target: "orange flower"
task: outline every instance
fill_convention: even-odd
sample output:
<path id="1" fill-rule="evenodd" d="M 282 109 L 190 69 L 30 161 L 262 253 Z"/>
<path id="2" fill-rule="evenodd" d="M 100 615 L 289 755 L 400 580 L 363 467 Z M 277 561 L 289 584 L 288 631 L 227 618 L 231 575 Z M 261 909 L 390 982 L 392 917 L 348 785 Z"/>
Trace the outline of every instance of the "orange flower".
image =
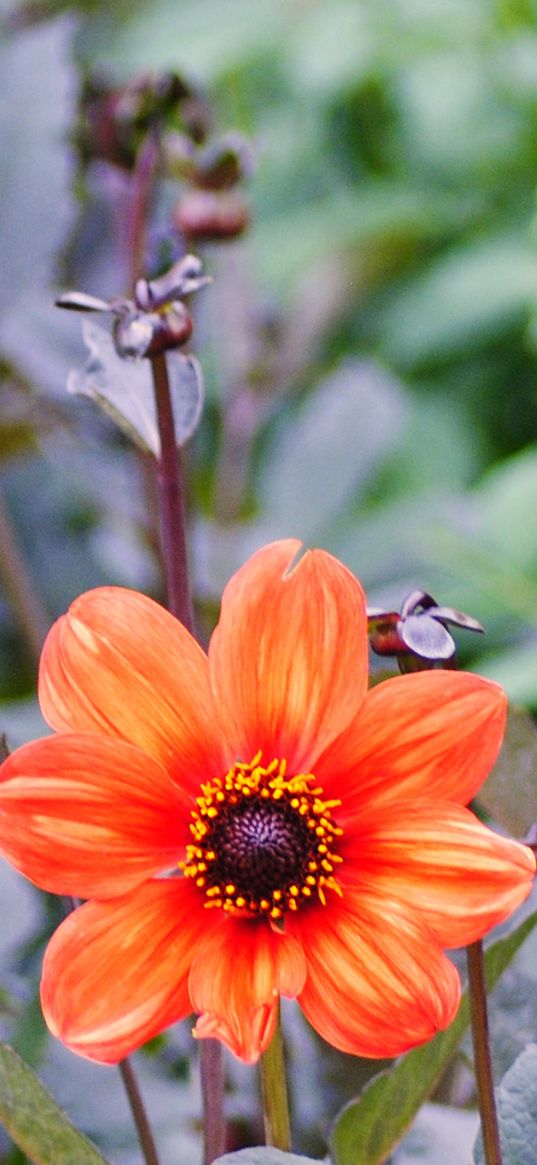
<path id="1" fill-rule="evenodd" d="M 42 711 L 58 734 L 19 748 L 3 765 L 0 789 L 0 847 L 12 864 L 45 890 L 90 899 L 63 922 L 48 945 L 43 967 L 42 1004 L 49 1029 L 73 1050 L 91 1059 L 114 1063 L 176 1020 L 198 1011 L 197 1037 L 217 1036 L 245 1061 L 255 1061 L 272 1037 L 278 994 L 297 998 L 310 1022 L 325 1039 L 344 1051 L 372 1057 L 392 1056 L 428 1039 L 452 1020 L 459 1002 L 459 976 L 442 949 L 470 943 L 513 912 L 530 890 L 536 862 L 530 849 L 492 833 L 465 808 L 493 765 L 504 733 L 505 697 L 497 686 L 470 674 L 436 671 L 393 678 L 367 692 L 367 621 L 361 587 L 344 566 L 322 550 L 299 555 L 300 543 L 289 540 L 266 546 L 229 582 L 207 656 L 175 618 L 142 594 L 106 587 L 83 594 L 52 628 L 43 651 L 39 685 Z"/>

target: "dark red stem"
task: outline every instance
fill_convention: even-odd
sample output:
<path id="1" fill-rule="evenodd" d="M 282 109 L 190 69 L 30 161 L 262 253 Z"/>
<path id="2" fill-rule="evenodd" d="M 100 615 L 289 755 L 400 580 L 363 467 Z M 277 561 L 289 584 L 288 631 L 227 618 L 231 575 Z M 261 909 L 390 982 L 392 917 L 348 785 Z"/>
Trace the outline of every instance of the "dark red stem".
<path id="1" fill-rule="evenodd" d="M 159 1160 L 155 1144 L 136 1077 L 129 1060 L 125 1059 L 119 1063 L 119 1068 L 137 1131 L 140 1144 L 146 1165 L 159 1165 Z"/>
<path id="2" fill-rule="evenodd" d="M 194 634 L 194 621 L 188 570 L 184 484 L 180 451 L 176 445 L 172 405 L 165 356 L 161 354 L 151 359 L 161 449 L 157 467 L 164 566 L 167 586 L 169 610 Z M 200 1068 L 204 1121 L 204 1165 L 209 1165 L 225 1151 L 224 1092 L 222 1050 L 219 1041 L 203 1039 L 200 1043 Z"/>
<path id="3" fill-rule="evenodd" d="M 502 1165 L 501 1147 L 495 1099 L 490 1046 L 483 945 L 480 939 L 467 947 L 468 982 L 475 1071 L 482 1130 L 485 1164 L 490 1165 Z"/>
<path id="4" fill-rule="evenodd" d="M 194 622 L 188 572 L 186 533 L 186 516 L 183 473 L 180 452 L 176 445 L 174 422 L 165 354 L 160 354 L 151 359 L 161 449 L 157 469 L 164 568 L 168 595 L 168 608 L 193 634 Z"/>

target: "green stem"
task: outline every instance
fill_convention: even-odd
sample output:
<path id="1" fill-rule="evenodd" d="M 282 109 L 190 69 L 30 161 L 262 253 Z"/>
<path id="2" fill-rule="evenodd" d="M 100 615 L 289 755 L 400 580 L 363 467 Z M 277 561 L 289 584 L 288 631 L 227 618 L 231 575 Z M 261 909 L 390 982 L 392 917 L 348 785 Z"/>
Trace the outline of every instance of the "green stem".
<path id="1" fill-rule="evenodd" d="M 472 1033 L 474 1052 L 474 1062 L 483 1139 L 485 1165 L 502 1165 L 502 1158 L 498 1123 L 495 1100 L 489 1034 L 486 988 L 484 965 L 483 945 L 480 940 L 468 946 L 467 951 L 468 982 Z"/>
<path id="2" fill-rule="evenodd" d="M 165 355 L 157 355 L 151 361 L 161 450 L 157 466 L 157 477 L 162 536 L 163 556 L 167 587 L 169 610 L 194 634 L 194 620 L 188 570 L 185 495 L 181 456 L 176 444 L 173 414 Z M 200 1071 L 204 1121 L 204 1165 L 209 1165 L 225 1151 L 224 1093 L 222 1047 L 217 1040 L 202 1040 L 200 1044 Z"/>
<path id="3" fill-rule="evenodd" d="M 261 1086 L 266 1144 L 287 1152 L 291 1151 L 291 1136 L 284 1055 L 279 1011 L 274 1035 L 270 1045 L 261 1057 L 260 1066 Z"/>

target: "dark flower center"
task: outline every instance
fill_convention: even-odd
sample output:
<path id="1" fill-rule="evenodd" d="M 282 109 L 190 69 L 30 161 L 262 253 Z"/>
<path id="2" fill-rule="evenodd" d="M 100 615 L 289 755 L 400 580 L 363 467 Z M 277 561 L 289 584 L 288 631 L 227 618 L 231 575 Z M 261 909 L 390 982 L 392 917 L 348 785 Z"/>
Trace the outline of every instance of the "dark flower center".
<path id="1" fill-rule="evenodd" d="M 241 895 L 250 895 L 254 886 L 256 897 L 270 897 L 275 890 L 303 881 L 307 873 L 307 864 L 312 855 L 311 834 L 304 820 L 289 805 L 287 800 L 269 801 L 256 797 L 242 802 L 220 817 L 211 833 L 211 846 L 218 855 L 210 874 L 219 882 L 233 882 Z"/>
<path id="2" fill-rule="evenodd" d="M 193 811 L 190 829 L 193 840 L 180 867 L 206 895 L 205 906 L 217 906 L 234 913 L 265 914 L 275 920 L 314 897 L 325 905 L 327 888 L 341 894 L 333 869 L 342 859 L 332 849 L 342 830 L 332 821 L 332 809 L 341 802 L 324 800 L 312 774 L 301 774 L 287 779 L 285 762 L 273 761 L 266 767 L 260 765 L 260 754 L 249 764 L 238 763 L 225 776 L 204 784 Z"/>

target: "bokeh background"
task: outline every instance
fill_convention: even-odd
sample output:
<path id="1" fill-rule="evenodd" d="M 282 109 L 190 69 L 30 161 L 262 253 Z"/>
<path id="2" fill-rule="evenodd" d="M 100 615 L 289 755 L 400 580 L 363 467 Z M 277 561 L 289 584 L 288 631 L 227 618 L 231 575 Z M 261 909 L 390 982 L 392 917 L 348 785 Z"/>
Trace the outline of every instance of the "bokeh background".
<path id="1" fill-rule="evenodd" d="M 205 373 L 207 403 L 202 425 L 186 453 L 192 565 L 201 628 L 209 634 L 224 581 L 253 549 L 271 537 L 294 535 L 335 552 L 362 578 L 372 604 L 394 607 L 416 586 L 479 619 L 487 634 L 459 641 L 463 663 L 504 684 L 513 701 L 533 712 L 537 707 L 537 9 L 535 0 L 162 0 L 70 3 L 1 1 L 0 100 L 0 716 L 11 747 L 45 730 L 34 697 L 39 641 L 46 627 L 79 591 L 111 581 L 163 596 L 154 501 L 147 464 L 108 419 L 66 389 L 68 373 L 86 360 L 79 317 L 53 307 L 55 295 L 71 286 L 105 298 L 131 292 L 125 228 L 129 205 L 129 175 L 121 166 L 81 153 L 81 98 L 91 78 L 118 87 L 148 73 L 178 72 L 205 93 L 215 134 L 240 131 L 251 143 L 247 189 L 253 223 L 241 239 L 198 248 L 213 283 L 196 298 L 193 346 Z M 4 869 L 0 886 L 3 1023 L 14 1044 L 43 1072 L 68 1109 L 120 1162 L 134 1160 L 125 1103 L 110 1070 L 91 1068 L 46 1045 L 35 995 L 40 946 L 59 909 Z M 178 1032 L 141 1059 L 169 1160 L 198 1161 L 197 1088 L 187 1069 L 189 1034 Z M 311 1063 L 309 1089 L 296 1088 L 296 1117 L 303 1150 L 323 1153 L 328 1118 L 357 1085 L 358 1068 L 323 1051 Z M 529 959 L 497 1010 L 505 1067 L 536 1024 L 522 991 Z M 256 1091 L 247 1071 L 230 1064 L 230 1102 L 237 1146 L 255 1130 Z M 180 179 L 166 179 L 154 203 L 149 242 L 155 257 L 165 244 L 179 255 L 183 240 L 168 237 L 169 210 L 180 196 Z M 518 750 L 533 771 L 533 724 L 524 718 Z M 310 1034 L 290 1018 L 291 1053 L 302 1059 Z M 5 1142 L 0 1161 L 14 1165 L 24 1159 Z M 450 1145 L 467 1114 L 458 1109 L 449 1127 Z M 434 1151 L 422 1143 L 420 1161 L 435 1165 Z"/>

